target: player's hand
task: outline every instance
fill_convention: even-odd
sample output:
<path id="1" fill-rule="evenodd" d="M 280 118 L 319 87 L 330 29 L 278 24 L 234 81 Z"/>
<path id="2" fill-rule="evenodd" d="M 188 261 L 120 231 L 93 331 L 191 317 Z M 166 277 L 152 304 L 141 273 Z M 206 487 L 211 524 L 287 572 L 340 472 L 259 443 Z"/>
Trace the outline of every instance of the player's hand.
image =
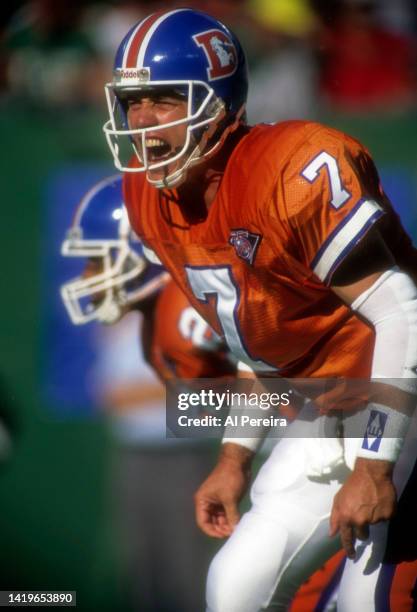
<path id="1" fill-rule="evenodd" d="M 354 470 L 335 497 L 330 518 L 330 535 L 333 536 L 340 532 L 342 545 L 348 557 L 354 560 L 355 556 L 355 549 L 354 545 L 356 539 L 365 540 L 369 537 L 369 525 L 385 520 L 389 520 L 393 515 L 396 508 L 396 492 L 392 480 L 393 463 L 386 461 L 357 458 Z"/>
<path id="2" fill-rule="evenodd" d="M 246 491 L 250 480 L 250 465 L 253 453 L 245 448 L 234 444 L 224 444 L 217 465 L 195 494 L 195 508 L 197 525 L 207 535 L 217 538 L 228 537 L 233 531 L 240 518 L 238 505 Z"/>

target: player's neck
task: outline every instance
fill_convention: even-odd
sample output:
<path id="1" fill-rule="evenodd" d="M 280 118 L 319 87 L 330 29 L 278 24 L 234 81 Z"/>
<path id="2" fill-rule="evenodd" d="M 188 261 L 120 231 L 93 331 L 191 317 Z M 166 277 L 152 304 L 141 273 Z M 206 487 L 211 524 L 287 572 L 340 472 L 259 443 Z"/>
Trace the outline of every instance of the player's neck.
<path id="1" fill-rule="evenodd" d="M 190 200 L 194 202 L 194 207 L 197 201 L 201 204 L 204 202 L 204 206 L 208 211 L 217 194 L 225 168 L 221 169 L 211 167 L 199 168 L 199 172 L 194 172 L 188 178 L 186 182 L 178 188 L 179 200 L 185 204 Z"/>
<path id="2" fill-rule="evenodd" d="M 207 212 L 215 200 L 223 175 L 228 162 L 234 150 L 241 138 L 247 134 L 248 130 L 248 126 L 242 126 L 229 136 L 217 155 L 202 164 L 190 169 L 186 182 L 177 189 L 179 200 L 186 205 L 188 201 L 193 201 L 195 207 L 196 199 L 201 205 L 203 202 Z"/>

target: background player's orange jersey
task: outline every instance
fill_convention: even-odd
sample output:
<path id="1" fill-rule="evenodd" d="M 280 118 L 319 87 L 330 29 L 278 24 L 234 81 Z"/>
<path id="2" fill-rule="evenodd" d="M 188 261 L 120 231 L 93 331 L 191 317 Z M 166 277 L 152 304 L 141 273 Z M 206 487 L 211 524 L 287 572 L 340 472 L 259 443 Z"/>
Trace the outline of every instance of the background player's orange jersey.
<path id="1" fill-rule="evenodd" d="M 163 380 L 178 379 L 213 378 L 235 375 L 237 369 L 230 358 L 229 352 L 219 337 L 190 305 L 186 297 L 174 282 L 170 281 L 164 288 L 159 295 L 156 303 L 154 315 L 154 327 L 150 352 L 150 363 Z"/>
<path id="2" fill-rule="evenodd" d="M 383 236 L 400 266 L 416 275 L 417 255 L 381 187 L 373 162 L 365 149 L 350 137 L 315 123 L 294 121 L 271 126 L 260 125 L 248 130 L 229 158 L 218 192 L 208 212 L 199 210 L 197 202 L 188 209 L 178 203 L 176 192 L 160 191 L 150 186 L 142 174 L 125 174 L 125 200 L 133 228 L 159 258 L 185 293 L 192 304 L 225 340 L 235 355 L 258 371 L 273 370 L 286 377 L 361 377 L 369 374 L 374 342 L 374 331 L 355 315 L 329 288 L 333 272 L 375 222 L 379 223 Z"/>

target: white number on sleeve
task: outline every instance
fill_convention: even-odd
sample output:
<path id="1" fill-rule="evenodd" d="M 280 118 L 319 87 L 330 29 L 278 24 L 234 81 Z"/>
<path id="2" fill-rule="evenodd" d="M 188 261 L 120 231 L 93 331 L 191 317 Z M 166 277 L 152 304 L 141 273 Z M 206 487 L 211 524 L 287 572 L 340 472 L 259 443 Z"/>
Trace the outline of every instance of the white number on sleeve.
<path id="1" fill-rule="evenodd" d="M 185 267 L 189 283 L 193 292 L 197 299 L 207 303 L 209 296 L 213 296 L 216 301 L 216 310 L 227 344 L 229 348 L 237 359 L 244 362 L 255 370 L 262 371 L 276 371 L 276 369 L 262 361 L 252 358 L 247 351 L 240 333 L 236 313 L 240 296 L 239 290 L 234 281 L 230 267 L 195 268 L 187 266 Z"/>
<path id="2" fill-rule="evenodd" d="M 343 188 L 341 181 L 337 160 L 331 155 L 324 151 L 319 154 L 305 167 L 301 173 L 309 182 L 314 182 L 318 177 L 321 169 L 324 167 L 328 175 L 332 197 L 330 202 L 333 207 L 337 209 L 343 205 L 351 196 L 349 192 Z"/>

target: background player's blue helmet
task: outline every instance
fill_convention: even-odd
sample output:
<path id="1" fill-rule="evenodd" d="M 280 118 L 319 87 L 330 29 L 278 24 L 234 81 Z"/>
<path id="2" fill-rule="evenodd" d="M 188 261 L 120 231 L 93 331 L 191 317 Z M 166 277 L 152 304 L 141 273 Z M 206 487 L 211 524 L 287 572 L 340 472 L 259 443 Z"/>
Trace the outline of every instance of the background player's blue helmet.
<path id="1" fill-rule="evenodd" d="M 220 22 L 206 14 L 192 9 L 183 8 L 155 13 L 138 23 L 128 32 L 117 51 L 112 82 L 106 84 L 105 88 L 110 117 L 103 128 L 117 168 L 123 171 L 147 171 L 166 166 L 178 159 L 180 167 L 162 180 L 153 180 L 147 175 L 148 180 L 157 187 L 172 186 L 181 182 L 184 178 L 188 167 L 213 154 L 220 147 L 228 133 L 233 130 L 244 117 L 248 85 L 246 60 L 239 42 L 232 32 Z M 186 136 L 183 145 L 161 159 L 149 161 L 146 144 L 146 136 L 151 130 L 154 135 L 156 125 L 138 129 L 129 129 L 126 118 L 126 101 L 129 95 L 148 91 L 173 91 L 188 102 L 186 118 L 164 124 L 164 128 L 181 124 L 187 125 Z M 132 154 L 132 146 L 138 161 L 137 167 L 129 167 L 128 160 Z M 131 136 L 137 141 L 138 134 L 141 139 L 141 146 L 136 146 Z M 125 150 L 124 142 L 130 144 Z"/>
<path id="2" fill-rule="evenodd" d="M 160 289 L 168 281 L 168 275 L 162 266 L 150 263 L 145 259 L 142 244 L 131 228 L 123 201 L 120 176 L 114 176 L 101 181 L 88 191 L 77 206 L 72 224 L 62 245 L 61 252 L 64 256 L 81 258 L 80 275 L 65 284 L 61 288 L 61 296 L 71 319 L 74 324 L 82 324 L 94 320 L 106 323 L 113 323 L 119 319 L 130 306 L 145 299 Z"/>

